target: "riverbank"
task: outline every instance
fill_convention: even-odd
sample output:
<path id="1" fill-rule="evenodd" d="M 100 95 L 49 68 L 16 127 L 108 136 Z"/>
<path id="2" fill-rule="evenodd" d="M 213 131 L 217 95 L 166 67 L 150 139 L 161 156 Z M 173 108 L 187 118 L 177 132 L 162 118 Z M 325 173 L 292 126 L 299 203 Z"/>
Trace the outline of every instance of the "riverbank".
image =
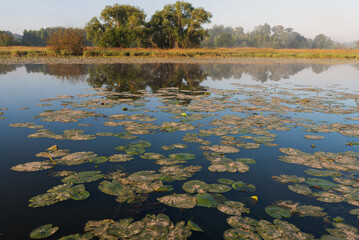
<path id="1" fill-rule="evenodd" d="M 283 63 L 307 63 L 330 64 L 355 63 L 359 63 L 359 60 L 351 59 L 309 59 L 277 58 L 244 58 L 234 57 L 230 58 L 202 57 L 195 58 L 187 57 L 160 58 L 146 57 L 41 57 L 43 58 L 35 57 L 28 57 L 18 58 L 12 57 L 14 58 L 0 58 L 0 64 L 105 64 L 128 63 L 138 64 L 155 63 L 172 63 L 195 64 L 209 64 L 213 63 L 222 64 L 260 64 Z"/>
<path id="2" fill-rule="evenodd" d="M 47 47 L 15 47 L 0 47 L 0 63 L 5 64 L 42 64 L 46 63 L 51 64 L 67 63 L 71 64 L 112 63 L 222 63 L 265 62 L 300 61 L 322 62 L 355 61 L 359 61 L 359 49 L 340 49 L 332 50 L 310 49 L 267 49 L 245 48 L 228 48 L 206 49 L 170 49 L 166 50 L 160 49 L 131 48 L 121 49 L 104 49 L 92 47 L 87 47 L 84 52 L 83 56 L 66 56 L 66 53 L 57 54 Z"/>

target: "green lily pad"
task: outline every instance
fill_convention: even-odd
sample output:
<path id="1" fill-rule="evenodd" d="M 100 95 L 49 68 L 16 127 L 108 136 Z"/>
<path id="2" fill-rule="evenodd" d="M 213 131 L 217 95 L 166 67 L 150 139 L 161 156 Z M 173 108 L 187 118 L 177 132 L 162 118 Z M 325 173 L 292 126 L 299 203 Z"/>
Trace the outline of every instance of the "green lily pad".
<path id="1" fill-rule="evenodd" d="M 195 155 L 190 153 L 174 153 L 176 154 L 171 154 L 167 157 L 176 159 L 181 160 L 190 160 L 195 158 Z"/>
<path id="2" fill-rule="evenodd" d="M 186 192 L 191 193 L 196 193 L 194 192 L 202 193 L 206 192 L 208 189 L 208 184 L 202 181 L 198 180 L 192 180 L 187 182 L 182 185 L 182 189 Z"/>
<path id="3" fill-rule="evenodd" d="M 190 220 L 188 220 L 187 224 L 190 228 L 193 232 L 194 231 L 203 232 L 203 231 L 197 224 Z"/>
<path id="4" fill-rule="evenodd" d="M 65 184 L 57 186 L 54 187 L 48 190 L 45 194 L 41 194 L 34 197 L 29 200 L 30 203 L 29 206 L 34 208 L 47 206 L 63 201 L 70 199 L 77 200 L 83 200 L 89 197 L 90 195 L 85 189 L 84 185 L 82 184 L 74 186 L 71 182 L 71 184 Z"/>
<path id="5" fill-rule="evenodd" d="M 196 195 L 197 206 L 205 207 L 209 208 L 216 207 L 218 203 L 217 203 L 212 195 L 207 193 L 201 193 Z"/>
<path id="6" fill-rule="evenodd" d="M 104 181 L 99 184 L 99 190 L 109 195 L 118 196 L 127 194 L 131 189 L 130 187 L 123 184 L 115 180 L 111 182 L 107 181 Z"/>
<path id="7" fill-rule="evenodd" d="M 310 175 L 321 177 L 326 177 L 330 176 L 335 177 L 341 176 L 343 175 L 339 173 L 334 171 L 330 171 L 314 169 L 308 169 L 304 171 L 306 173 Z"/>
<path id="8" fill-rule="evenodd" d="M 137 148 L 146 148 L 151 147 L 151 143 L 146 141 L 140 140 L 129 144 L 129 146 Z"/>
<path id="9" fill-rule="evenodd" d="M 103 156 L 99 157 L 98 157 L 90 159 L 89 162 L 98 164 L 103 163 L 108 161 L 108 158 Z"/>
<path id="10" fill-rule="evenodd" d="M 256 160 L 251 158 L 236 158 L 236 162 L 237 161 L 247 164 L 255 164 L 256 162 Z"/>
<path id="11" fill-rule="evenodd" d="M 291 214 L 285 209 L 280 207 L 274 206 L 268 206 L 265 208 L 265 212 L 269 215 L 274 218 L 281 219 L 282 217 L 289 218 L 290 218 Z"/>
<path id="12" fill-rule="evenodd" d="M 53 225 L 51 224 L 48 224 L 41 226 L 37 228 L 30 233 L 30 238 L 35 239 L 41 239 L 46 238 L 52 235 L 58 231 L 59 227 L 53 227 Z"/>
<path id="13" fill-rule="evenodd" d="M 254 185 L 245 183 L 241 181 L 237 181 L 232 184 L 232 188 L 238 191 L 245 192 L 253 192 L 257 189 L 256 188 Z"/>
<path id="14" fill-rule="evenodd" d="M 124 133 L 117 133 L 112 136 L 117 137 L 123 139 L 136 139 L 139 137 L 134 135 L 133 135 L 127 132 L 122 132 Z"/>
<path id="15" fill-rule="evenodd" d="M 234 181 L 230 179 L 220 178 L 221 179 L 217 179 L 217 183 L 218 182 L 222 184 L 231 185 L 235 182 Z"/>
<path id="16" fill-rule="evenodd" d="M 315 178 L 306 178 L 308 179 L 304 182 L 312 186 L 317 186 L 325 190 L 327 190 L 331 188 L 335 188 L 339 186 L 338 185 L 334 183 L 323 179 Z"/>
<path id="17" fill-rule="evenodd" d="M 127 148 L 126 148 L 125 152 L 130 155 L 139 155 L 144 153 L 145 151 L 145 149 L 140 147 L 129 147 Z"/>
<path id="18" fill-rule="evenodd" d="M 68 176 L 63 179 L 62 178 L 62 182 L 67 183 L 83 183 L 96 181 L 104 177 L 104 174 L 101 174 L 101 171 L 86 171 L 82 172 L 79 172 L 79 173 Z"/>
<path id="19" fill-rule="evenodd" d="M 208 184 L 208 191 L 214 193 L 224 193 L 230 191 L 232 188 L 229 186 L 222 184 L 218 184 L 214 183 L 216 184 Z"/>

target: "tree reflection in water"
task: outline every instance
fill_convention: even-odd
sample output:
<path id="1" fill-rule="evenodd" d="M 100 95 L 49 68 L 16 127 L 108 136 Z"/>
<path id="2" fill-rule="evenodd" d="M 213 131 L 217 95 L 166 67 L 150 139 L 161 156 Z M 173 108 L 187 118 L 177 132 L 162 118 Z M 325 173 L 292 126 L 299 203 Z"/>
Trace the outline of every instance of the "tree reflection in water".
<path id="1" fill-rule="evenodd" d="M 232 78 L 241 79 L 243 75 L 251 76 L 252 79 L 263 83 L 269 80 L 274 81 L 279 81 L 290 77 L 306 69 L 309 69 L 318 74 L 328 70 L 334 64 L 324 64 L 298 63 L 257 63 L 235 64 L 176 64 L 172 63 L 164 64 L 90 64 L 29 64 L 25 65 L 27 73 L 41 73 L 59 78 L 72 83 L 87 81 L 90 86 L 98 88 L 105 88 L 112 91 L 135 93 L 148 87 L 155 92 L 161 88 L 171 87 L 180 90 L 205 90 L 200 87 L 200 83 L 210 77 L 213 81 Z M 24 65 L 0 65 L 0 74 L 6 74 Z M 351 64 L 357 69 L 359 69 L 358 64 Z"/>

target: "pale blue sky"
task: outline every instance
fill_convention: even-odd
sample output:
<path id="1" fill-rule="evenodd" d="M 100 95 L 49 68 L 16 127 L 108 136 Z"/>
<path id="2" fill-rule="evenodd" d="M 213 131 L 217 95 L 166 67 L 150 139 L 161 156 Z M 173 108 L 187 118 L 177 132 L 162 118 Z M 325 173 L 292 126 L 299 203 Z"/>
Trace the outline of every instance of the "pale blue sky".
<path id="1" fill-rule="evenodd" d="M 292 28 L 306 37 L 314 38 L 317 34 L 322 33 L 337 41 L 350 41 L 359 40 L 359 0 L 240 0 L 187 0 L 196 7 L 202 6 L 213 14 L 212 22 L 209 26 L 216 24 L 222 24 L 226 26 L 240 26 L 244 27 L 245 31 L 252 31 L 255 26 L 267 23 L 272 26 L 279 25 Z M 172 3 L 177 0 L 56 0 L 0 0 L 0 30 L 6 30 L 21 34 L 24 29 L 38 29 L 42 27 L 62 26 L 83 27 L 94 16 L 98 16 L 102 10 L 106 5 L 112 5 L 116 3 L 123 4 L 129 4 L 141 7 L 147 14 L 148 19 L 156 10 L 162 9 L 165 4 Z"/>

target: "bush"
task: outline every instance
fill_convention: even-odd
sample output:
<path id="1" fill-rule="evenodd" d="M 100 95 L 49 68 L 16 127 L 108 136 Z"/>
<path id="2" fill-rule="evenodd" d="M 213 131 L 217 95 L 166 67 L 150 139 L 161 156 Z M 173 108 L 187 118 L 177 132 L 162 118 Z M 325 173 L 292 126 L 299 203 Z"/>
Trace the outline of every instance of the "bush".
<path id="1" fill-rule="evenodd" d="M 84 51 L 85 41 L 85 35 L 83 29 L 67 28 L 65 29 L 60 29 L 54 32 L 48 37 L 47 42 L 47 46 L 48 44 L 51 48 L 53 50 L 57 53 L 61 53 L 62 52 L 73 55 L 82 55 Z"/>

